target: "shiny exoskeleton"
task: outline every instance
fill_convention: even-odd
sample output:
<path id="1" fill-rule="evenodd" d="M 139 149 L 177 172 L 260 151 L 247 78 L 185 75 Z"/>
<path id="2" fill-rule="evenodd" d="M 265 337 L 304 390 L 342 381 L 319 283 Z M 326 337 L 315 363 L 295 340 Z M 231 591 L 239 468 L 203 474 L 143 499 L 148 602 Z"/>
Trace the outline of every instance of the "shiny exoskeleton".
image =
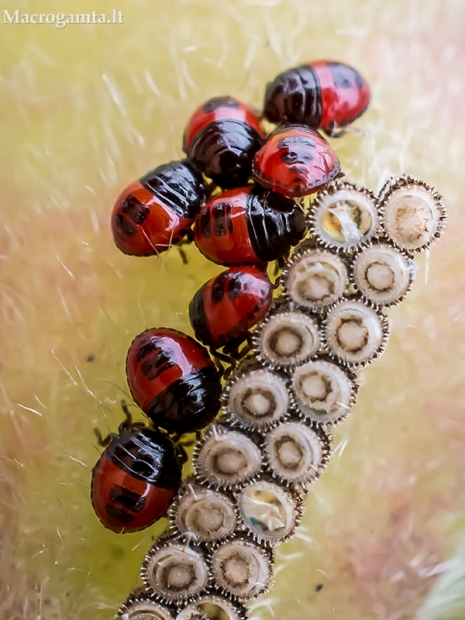
<path id="1" fill-rule="evenodd" d="M 226 191 L 208 202 L 201 210 L 195 221 L 194 234 L 195 243 L 204 256 L 216 263 L 227 266 L 240 265 L 254 265 L 279 259 L 287 254 L 292 246 L 296 245 L 303 237 L 306 229 L 304 212 L 294 201 L 274 192 L 264 192 L 262 188 L 249 186 Z"/>
<path id="2" fill-rule="evenodd" d="M 200 341 L 209 346 L 214 350 L 227 346 L 233 346 L 244 341 L 250 329 L 260 321 L 269 309 L 272 299 L 272 286 L 265 272 L 258 267 L 232 267 L 206 282 L 195 294 L 189 305 L 189 317 L 196 336 Z"/>
<path id="3" fill-rule="evenodd" d="M 186 128 L 183 141 L 183 149 L 189 158 L 199 170 L 221 187 L 227 188 L 245 185 L 251 173 L 253 157 L 262 144 L 264 136 L 259 120 L 253 110 L 234 98 L 228 97 L 219 97 L 208 100 L 195 111 Z"/>
<path id="4" fill-rule="evenodd" d="M 126 188 L 118 198 L 113 210 L 111 223 L 115 244 L 125 254 L 136 256 L 148 256 L 158 254 L 169 249 L 171 245 L 178 243 L 189 231 L 193 221 L 200 209 L 205 198 L 204 187 L 200 173 L 186 160 L 180 160 L 159 166 Z"/>
<path id="5" fill-rule="evenodd" d="M 157 427 L 172 433 L 181 434 L 202 429 L 214 419 L 220 407 L 219 398 L 221 390 L 220 374 L 205 348 L 190 337 L 173 329 L 155 328 L 147 330 L 135 338 L 128 351 L 126 366 L 129 387 L 134 400 Z"/>
<path id="6" fill-rule="evenodd" d="M 95 512 L 105 527 L 118 533 L 138 531 L 151 525 L 166 512 L 180 486 L 182 465 L 177 455 L 175 446 L 168 436 L 159 432 L 143 427 L 139 424 L 128 425 L 122 424 L 118 435 L 110 436 L 111 440 L 92 471 L 91 499 Z"/>
<path id="7" fill-rule="evenodd" d="M 357 70 L 345 63 L 321 60 L 300 65 L 282 72 L 267 86 L 264 104 L 264 116 L 273 123 L 281 123 L 286 122 L 304 124 L 316 129 L 321 128 L 331 136 L 336 129 L 342 128 L 351 123 L 364 113 L 370 101 L 370 91 L 367 83 Z"/>
<path id="8" fill-rule="evenodd" d="M 318 132 L 303 125 L 285 125 L 273 131 L 264 145 L 257 153 L 254 160 L 253 173 L 256 180 L 264 186 L 274 191 L 290 197 L 301 197 L 315 192 L 339 174 L 340 170 L 340 162 L 335 152 L 329 144 Z"/>

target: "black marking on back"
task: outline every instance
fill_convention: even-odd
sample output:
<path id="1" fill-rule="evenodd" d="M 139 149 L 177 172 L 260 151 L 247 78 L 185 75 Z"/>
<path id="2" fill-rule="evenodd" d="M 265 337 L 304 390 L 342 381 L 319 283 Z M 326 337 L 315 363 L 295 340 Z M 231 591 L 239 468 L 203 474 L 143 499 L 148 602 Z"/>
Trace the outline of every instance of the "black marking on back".
<path id="1" fill-rule="evenodd" d="M 163 374 L 166 371 L 179 365 L 172 358 L 172 353 L 161 350 L 160 351 L 147 359 L 141 364 L 141 372 L 149 381 L 153 381 Z"/>
<path id="2" fill-rule="evenodd" d="M 116 229 L 125 237 L 129 237 L 133 236 L 137 234 L 137 229 L 131 224 L 129 220 L 124 217 L 121 213 L 116 213 L 114 218 L 115 224 Z"/>
<path id="3" fill-rule="evenodd" d="M 145 222 L 147 218 L 150 213 L 150 208 L 141 202 L 133 195 L 129 195 L 123 202 L 121 206 L 121 211 L 126 215 L 137 225 L 141 225 Z"/>
<path id="4" fill-rule="evenodd" d="M 233 273 L 227 270 L 215 277 L 211 290 L 212 302 L 216 304 L 221 303 L 225 295 L 232 300 L 240 296 L 243 290 L 243 274 L 241 271 Z"/>
<path id="5" fill-rule="evenodd" d="M 108 513 L 108 508 L 115 509 L 114 503 L 118 506 L 119 510 L 128 510 L 134 513 L 139 513 L 144 509 L 146 501 L 139 493 L 136 493 L 120 485 L 115 484 L 110 491 L 108 496 L 113 505 L 105 507 Z"/>
<path id="6" fill-rule="evenodd" d="M 244 287 L 243 281 L 243 277 L 242 273 L 238 272 L 239 273 L 230 274 L 227 279 L 226 292 L 229 299 L 233 300 L 237 298 L 242 294 Z"/>
<path id="7" fill-rule="evenodd" d="M 175 489 L 179 486 L 181 475 L 181 466 L 177 458 L 174 443 L 163 433 L 147 428 L 122 431 L 105 450 L 106 457 L 124 471 L 136 478 L 165 489 Z"/>
<path id="8" fill-rule="evenodd" d="M 139 346 L 136 353 L 136 358 L 139 363 L 146 357 L 150 354 L 158 351 L 164 346 L 165 340 L 161 338 L 155 336 L 151 336 L 150 339 Z"/>
<path id="9" fill-rule="evenodd" d="M 218 237 L 222 237 L 232 233 L 233 228 L 232 224 L 231 215 L 232 204 L 228 202 L 219 202 L 212 208 L 213 230 L 213 234 Z"/>
<path id="10" fill-rule="evenodd" d="M 190 219 L 194 219 L 200 210 L 205 197 L 203 184 L 201 175 L 195 169 L 186 159 L 179 161 L 175 161 L 159 166 L 140 179 L 140 183 L 157 197 L 162 204 L 171 209 L 180 216 Z"/>
<path id="11" fill-rule="evenodd" d="M 301 135 L 284 137 L 277 142 L 277 148 L 281 151 L 280 158 L 286 165 L 292 165 L 310 162 L 314 160 L 314 153 L 316 146 L 316 142 L 312 138 Z"/>
<path id="12" fill-rule="evenodd" d="M 163 338 L 152 337 L 149 341 L 138 347 L 136 354 L 136 361 L 141 362 L 141 373 L 150 381 L 157 379 L 162 373 L 176 366 L 177 362 L 173 357 L 173 352 L 171 347 L 167 344 L 167 340 Z"/>
<path id="13" fill-rule="evenodd" d="M 105 511 L 110 518 L 118 523 L 123 526 L 131 524 L 136 518 L 128 512 L 123 508 L 109 504 L 105 504 Z"/>
<path id="14" fill-rule="evenodd" d="M 224 271 L 216 277 L 213 283 L 211 290 L 212 302 L 216 304 L 221 303 L 225 294 L 226 290 L 228 286 L 229 275 L 228 271 Z"/>
<path id="15" fill-rule="evenodd" d="M 334 85 L 337 89 L 347 89 L 351 88 L 353 84 L 351 79 L 354 70 L 346 65 L 338 62 L 330 61 L 332 62 L 327 62 L 327 65 L 330 70 L 332 77 Z"/>
<path id="16" fill-rule="evenodd" d="M 359 90 L 363 88 L 365 84 L 363 79 L 359 73 L 354 68 L 350 67 L 350 71 L 352 72 L 353 79 L 356 86 Z"/>
<path id="17" fill-rule="evenodd" d="M 239 102 L 233 98 L 229 96 L 224 96 L 220 97 L 213 98 L 207 101 L 203 106 L 203 111 L 208 114 L 208 113 L 212 112 L 217 109 L 222 107 L 235 108 L 239 108 L 240 106 Z"/>
<path id="18" fill-rule="evenodd" d="M 201 212 L 199 216 L 198 223 L 200 233 L 203 238 L 210 238 L 211 236 L 210 224 L 211 224 L 211 208 L 204 208 Z"/>

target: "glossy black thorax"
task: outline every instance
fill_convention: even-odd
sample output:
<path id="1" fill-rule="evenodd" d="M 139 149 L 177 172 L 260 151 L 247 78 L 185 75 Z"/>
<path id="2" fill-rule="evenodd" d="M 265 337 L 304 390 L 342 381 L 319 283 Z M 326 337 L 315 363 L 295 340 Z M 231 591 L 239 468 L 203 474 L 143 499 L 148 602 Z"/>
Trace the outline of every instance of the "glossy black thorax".
<path id="1" fill-rule="evenodd" d="M 180 160 L 161 165 L 149 172 L 139 180 L 141 184 L 158 198 L 162 204 L 171 209 L 180 216 L 189 219 L 194 219 L 201 207 L 205 197 L 205 191 L 201 174 L 186 160 Z"/>
<path id="2" fill-rule="evenodd" d="M 188 157 L 199 170 L 221 187 L 228 188 L 246 184 L 251 174 L 253 159 L 263 142 L 256 130 L 245 122 L 237 120 L 221 120 L 211 122 L 200 130 L 191 143 L 188 149 Z"/>
<path id="3" fill-rule="evenodd" d="M 157 487 L 168 489 L 177 489 L 180 483 L 182 467 L 176 454 L 175 446 L 169 437 L 159 432 L 146 428 L 138 428 L 123 431 L 116 437 L 112 441 L 103 453 L 109 460 L 128 473 Z"/>
<path id="4" fill-rule="evenodd" d="M 293 200 L 275 192 L 264 191 L 260 188 L 251 192 L 248 196 L 247 203 L 247 224 L 250 240 L 255 253 L 260 261 L 267 262 L 275 260 L 284 256 L 289 252 L 290 248 L 300 242 L 304 236 L 306 231 L 305 215 L 301 208 Z"/>
<path id="5" fill-rule="evenodd" d="M 172 383 L 156 397 L 148 407 L 147 414 L 154 424 L 164 429 L 170 433 L 182 434 L 202 429 L 214 419 L 220 409 L 220 401 L 221 385 L 219 373 L 216 368 L 208 366 L 194 371 Z"/>
<path id="6" fill-rule="evenodd" d="M 315 128 L 319 127 L 322 117 L 322 101 L 320 81 L 315 69 L 306 63 L 283 72 L 276 77 L 274 81 L 267 85 L 264 103 L 264 115 L 271 122 L 278 123 L 283 122 L 302 123 Z"/>

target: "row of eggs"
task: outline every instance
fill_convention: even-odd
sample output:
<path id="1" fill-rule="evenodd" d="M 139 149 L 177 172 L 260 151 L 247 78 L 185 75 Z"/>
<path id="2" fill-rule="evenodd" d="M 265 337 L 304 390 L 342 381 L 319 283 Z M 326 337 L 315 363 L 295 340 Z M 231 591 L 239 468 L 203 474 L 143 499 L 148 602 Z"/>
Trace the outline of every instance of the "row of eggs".
<path id="1" fill-rule="evenodd" d="M 148 553 L 141 568 L 145 589 L 132 594 L 120 610 L 119 617 L 125 620 L 207 619 L 212 608 L 224 620 L 238 620 L 247 616 L 243 603 L 266 591 L 272 581 L 273 547 L 292 536 L 303 509 L 305 485 L 319 477 L 331 455 L 331 426 L 345 418 L 354 404 L 357 387 L 357 371 L 378 357 L 387 341 L 387 319 L 380 308 L 400 302 L 410 288 L 416 270 L 411 248 L 399 247 L 399 240 L 385 233 L 362 240 L 355 253 L 328 243 L 316 235 L 299 245 L 286 265 L 279 281 L 283 291 L 253 335 L 253 354 L 245 359 L 228 382 L 222 394 L 223 416 L 212 424 L 196 448 L 194 456 L 195 475 L 184 483 L 170 511 L 170 528 Z M 409 188 L 409 195 L 399 207 L 407 219 L 396 230 L 412 243 L 421 237 L 421 248 L 427 247 L 442 230 L 445 214 L 442 202 L 434 191 L 409 176 L 389 180 L 390 193 Z M 354 233 L 353 222 L 367 222 L 363 217 L 344 220 L 339 233 Z M 375 210 L 371 212 L 374 220 L 382 211 L 374 200 Z M 426 225 L 420 226 L 414 215 L 421 215 Z M 330 186 L 325 195 L 335 193 Z"/>

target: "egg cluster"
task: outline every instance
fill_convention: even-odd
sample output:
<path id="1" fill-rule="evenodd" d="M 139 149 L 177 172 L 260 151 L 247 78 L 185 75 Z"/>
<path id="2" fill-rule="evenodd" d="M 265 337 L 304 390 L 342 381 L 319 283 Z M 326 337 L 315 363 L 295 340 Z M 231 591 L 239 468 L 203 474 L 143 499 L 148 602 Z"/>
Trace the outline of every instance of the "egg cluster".
<path id="1" fill-rule="evenodd" d="M 274 547 L 292 536 L 301 516 L 307 484 L 319 478 L 331 454 L 331 428 L 350 414 L 356 398 L 359 371 L 379 357 L 387 343 L 389 331 L 384 309 L 400 302 L 410 289 L 416 272 L 415 253 L 425 249 L 440 235 L 446 215 L 442 199 L 432 188 L 408 175 L 391 178 L 377 196 L 343 179 L 330 183 L 315 197 L 308 214 L 309 236 L 296 248 L 278 280 L 283 290 L 253 334 L 253 353 L 245 358 L 223 389 L 221 414 L 197 444 L 194 458 L 195 474 L 184 482 L 170 511 L 170 529 L 147 554 L 141 572 L 146 589 L 132 595 L 119 611 L 120 620 L 217 617 L 232 620 L 246 617 L 243 604 L 270 588 Z M 222 616 L 208 615 L 214 609 Z"/>
<path id="2" fill-rule="evenodd" d="M 349 415 L 355 403 L 361 370 L 381 356 L 389 338 L 389 320 L 384 310 L 402 301 L 412 286 L 416 271 L 415 254 L 428 248 L 443 230 L 446 214 L 441 196 L 428 185 L 409 175 L 393 176 L 377 194 L 353 183 L 341 173 L 336 153 L 314 128 L 334 135 L 363 112 L 370 96 L 365 82 L 355 70 L 341 63 L 317 62 L 286 71 L 267 87 L 264 110 L 269 121 L 283 123 L 266 138 L 256 113 L 230 97 L 210 100 L 194 113 L 183 138 L 187 159 L 160 167 L 125 190 L 115 205 L 112 222 L 116 245 L 125 252 L 140 255 L 159 253 L 183 238 L 193 239 L 204 256 L 229 268 L 197 291 L 188 310 L 193 330 L 216 360 L 217 369 L 203 346 L 176 330 L 152 328 L 135 338 L 127 358 L 128 380 L 134 399 L 150 420 L 153 430 L 127 421 L 100 458 L 127 473 L 126 483 L 109 489 L 98 513 L 104 525 L 118 531 L 133 531 L 155 521 L 170 504 L 167 529 L 147 553 L 140 570 L 144 586 L 132 593 L 117 613 L 117 620 L 241 620 L 247 617 L 246 603 L 268 590 L 272 580 L 275 547 L 293 535 L 301 517 L 308 484 L 318 479 L 331 456 L 332 428 Z M 180 483 L 181 454 L 177 453 L 173 436 L 203 429 L 194 448 L 194 474 Z M 272 286 L 265 265 L 275 259 L 282 270 Z M 146 495 L 159 506 L 142 526 Z M 167 484 L 163 463 L 180 465 Z M 147 491 L 136 491 L 133 479 L 146 481 Z M 102 490 L 94 483 L 94 508 Z M 311 195 L 305 208 L 296 198 Z M 148 434 L 159 433 L 149 450 Z M 328 107 L 328 91 L 333 92 L 335 105 Z M 94 482 L 101 466 L 94 468 Z"/>

